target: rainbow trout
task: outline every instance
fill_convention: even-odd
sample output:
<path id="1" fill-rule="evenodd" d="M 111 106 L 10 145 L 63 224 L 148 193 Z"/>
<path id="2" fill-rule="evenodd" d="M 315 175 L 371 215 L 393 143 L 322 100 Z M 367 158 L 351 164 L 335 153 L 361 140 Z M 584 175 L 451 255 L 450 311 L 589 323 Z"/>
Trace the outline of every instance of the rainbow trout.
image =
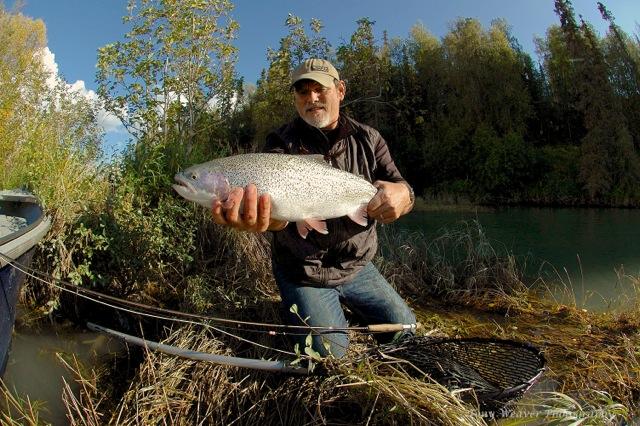
<path id="1" fill-rule="evenodd" d="M 364 179 L 351 173 L 335 168 L 326 163 L 321 155 L 295 155 L 268 153 L 252 153 L 221 158 L 193 166 L 176 175 L 173 187 L 183 198 L 211 208 L 214 200 L 226 201 L 232 187 L 245 187 L 250 183 L 255 184 L 259 194 L 268 193 L 271 198 L 271 218 L 295 222 L 299 235 L 305 239 L 311 229 L 327 235 L 326 219 L 347 216 L 364 227 L 368 224 L 367 205 L 377 191 L 373 185 Z"/>

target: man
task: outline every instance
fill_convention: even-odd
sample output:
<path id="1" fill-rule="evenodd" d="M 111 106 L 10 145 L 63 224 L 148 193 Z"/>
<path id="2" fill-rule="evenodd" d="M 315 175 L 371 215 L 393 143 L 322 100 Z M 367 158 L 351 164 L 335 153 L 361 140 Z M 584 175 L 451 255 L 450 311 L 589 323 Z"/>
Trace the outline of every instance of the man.
<path id="1" fill-rule="evenodd" d="M 359 320 L 367 324 L 415 324 L 415 317 L 407 305 L 371 262 L 377 250 L 377 238 L 375 221 L 385 224 L 393 222 L 412 209 L 414 201 L 413 191 L 398 171 L 390 155 L 386 142 L 376 130 L 340 114 L 340 103 L 345 97 L 346 88 L 332 64 L 323 59 L 310 59 L 303 62 L 292 74 L 292 88 L 295 104 L 299 117 L 268 135 L 264 151 L 291 154 L 322 154 L 327 162 L 336 167 L 364 177 L 378 188 L 378 192 L 368 204 L 369 223 L 365 228 L 346 217 L 327 220 L 328 234 L 310 232 L 305 240 L 298 235 L 295 225 L 270 218 L 270 199 L 268 194 L 258 195 L 255 185 L 233 189 L 224 208 L 219 201 L 213 205 L 213 219 L 217 223 L 252 232 L 273 231 L 273 270 L 290 323 L 317 326 L 344 327 L 348 325 L 341 304 L 346 305 Z M 323 356 L 330 354 L 338 358 L 345 354 L 348 344 L 348 335 L 343 331 L 314 334 L 312 348 Z M 395 337 L 391 334 L 377 336 L 379 341 L 388 341 Z M 290 312 L 291 305 L 296 305 L 297 312 Z M 297 340 L 304 346 L 304 336 Z"/>

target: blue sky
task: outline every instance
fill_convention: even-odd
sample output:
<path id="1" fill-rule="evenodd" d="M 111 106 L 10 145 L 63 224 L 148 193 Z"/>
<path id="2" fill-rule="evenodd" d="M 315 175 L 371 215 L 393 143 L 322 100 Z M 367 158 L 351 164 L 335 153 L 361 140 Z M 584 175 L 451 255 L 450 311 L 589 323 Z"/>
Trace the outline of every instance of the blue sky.
<path id="1" fill-rule="evenodd" d="M 249 83 L 255 83 L 262 69 L 267 66 L 266 53 L 268 47 L 277 48 L 281 37 L 287 33 L 284 23 L 288 13 L 300 16 L 308 23 L 311 18 L 319 18 L 325 25 L 323 35 L 335 46 L 348 39 L 356 27 L 356 19 L 367 17 L 375 22 L 376 35 L 381 38 L 384 29 L 392 37 L 406 38 L 411 27 L 421 22 L 430 32 L 439 37 L 447 33 L 449 23 L 460 17 L 474 17 L 487 27 L 494 18 L 505 18 L 525 50 L 534 55 L 533 36 L 543 36 L 550 25 L 558 23 L 553 0 L 327 0 L 321 2 L 284 0 L 236 0 L 232 14 L 240 26 L 236 44 L 239 49 L 238 72 Z M 95 90 L 95 66 L 97 49 L 105 44 L 121 39 L 126 30 L 121 18 L 126 12 L 127 0 L 24 0 L 23 15 L 43 19 L 47 28 L 48 46 L 54 57 L 58 71 L 69 83 L 84 82 L 85 90 Z M 640 0 L 603 0 L 616 19 L 617 24 L 630 34 L 637 33 L 640 19 Z M 602 36 L 606 31 L 606 24 L 600 17 L 595 0 L 573 0 L 576 15 L 582 14 Z M 115 129 L 109 128 L 108 139 L 112 141 L 126 137 Z M 13 1 L 5 1 L 6 9 L 11 9 Z"/>

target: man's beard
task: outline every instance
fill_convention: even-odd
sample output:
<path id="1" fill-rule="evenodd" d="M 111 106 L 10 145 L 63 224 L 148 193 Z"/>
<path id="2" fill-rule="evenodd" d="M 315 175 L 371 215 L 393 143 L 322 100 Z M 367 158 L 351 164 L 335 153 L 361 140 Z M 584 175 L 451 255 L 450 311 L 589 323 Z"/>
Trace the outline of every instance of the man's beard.
<path id="1" fill-rule="evenodd" d="M 324 104 L 314 104 L 313 107 L 320 107 L 324 108 L 320 114 L 314 114 L 310 116 L 308 114 L 304 114 L 302 117 L 305 122 L 310 125 L 321 129 L 329 126 L 332 122 L 331 118 Z"/>

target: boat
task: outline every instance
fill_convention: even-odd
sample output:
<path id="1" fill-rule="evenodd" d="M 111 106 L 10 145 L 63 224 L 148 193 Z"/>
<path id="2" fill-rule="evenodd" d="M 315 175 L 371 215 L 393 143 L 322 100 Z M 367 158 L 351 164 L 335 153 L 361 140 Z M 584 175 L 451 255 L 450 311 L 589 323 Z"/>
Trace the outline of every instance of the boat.
<path id="1" fill-rule="evenodd" d="M 51 220 L 45 213 L 37 198 L 31 193 L 21 190 L 2 190 L 0 194 L 0 377 L 2 377 L 6 369 L 16 313 L 16 306 L 20 288 L 25 278 L 24 272 L 11 265 L 14 260 L 20 265 L 29 266 L 31 262 L 36 246 L 47 233 L 51 225 Z"/>

